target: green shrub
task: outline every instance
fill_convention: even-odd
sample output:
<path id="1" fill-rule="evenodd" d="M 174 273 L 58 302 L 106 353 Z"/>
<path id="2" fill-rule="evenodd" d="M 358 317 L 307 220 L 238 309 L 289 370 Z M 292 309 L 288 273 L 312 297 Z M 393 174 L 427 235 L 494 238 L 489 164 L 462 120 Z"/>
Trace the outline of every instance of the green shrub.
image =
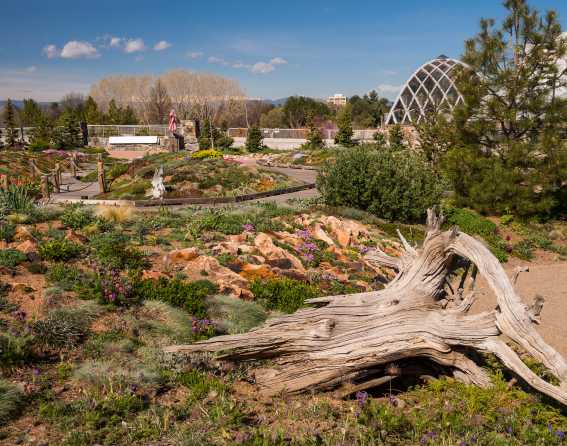
<path id="1" fill-rule="evenodd" d="M 123 233 L 112 232 L 93 236 L 90 241 L 90 250 L 94 257 L 99 261 L 101 265 L 107 268 L 120 270 L 125 269 L 135 270 L 144 268 L 147 262 L 142 253 L 136 249 L 128 245 L 129 239 Z"/>
<path id="2" fill-rule="evenodd" d="M 27 256 L 21 252 L 17 250 L 13 249 L 5 249 L 0 251 L 0 265 L 9 268 L 14 268 L 20 264 L 27 260 Z"/>
<path id="3" fill-rule="evenodd" d="M 508 258 L 506 242 L 502 238 L 498 236 L 498 229 L 496 224 L 480 215 L 476 212 L 470 209 L 451 207 L 444 207 L 443 212 L 446 218 L 446 227 L 457 226 L 464 232 L 470 235 L 479 235 L 486 241 L 492 253 L 497 257 L 500 262 L 506 262 Z"/>
<path id="4" fill-rule="evenodd" d="M 67 227 L 73 229 L 81 229 L 95 221 L 95 218 L 93 214 L 92 209 L 85 206 L 81 204 L 73 204 L 66 206 L 64 211 L 60 218 L 61 222 Z"/>
<path id="5" fill-rule="evenodd" d="M 16 231 L 16 227 L 14 224 L 7 222 L 1 222 L 0 225 L 0 240 L 6 241 L 7 242 L 11 242 Z"/>
<path id="6" fill-rule="evenodd" d="M 79 283 L 83 280 L 85 275 L 80 269 L 73 265 L 69 265 L 64 263 L 58 263 L 51 266 L 48 271 L 46 277 L 47 281 L 52 285 L 66 291 L 74 290 Z"/>
<path id="7" fill-rule="evenodd" d="M 204 372 L 196 370 L 192 370 L 180 373 L 176 378 L 176 382 L 188 388 L 191 392 L 191 400 L 197 400 L 205 398 L 211 391 L 215 391 L 219 395 L 226 392 L 227 388 L 223 383 L 213 376 L 209 375 Z"/>
<path id="8" fill-rule="evenodd" d="M 0 425 L 2 425 L 18 414 L 23 405 L 24 399 L 24 394 L 17 386 L 0 377 Z"/>
<path id="9" fill-rule="evenodd" d="M 520 241 L 513 246 L 512 254 L 519 258 L 523 260 L 529 260 L 533 259 L 534 255 L 533 250 L 534 252 L 534 244 L 530 239 L 525 239 Z"/>
<path id="10" fill-rule="evenodd" d="M 443 190 L 443 184 L 432 171 L 420 155 L 409 151 L 376 150 L 370 145 L 339 152 L 335 163 L 327 163 L 317 177 L 317 184 L 327 204 L 335 206 L 349 206 L 367 211 L 379 217 L 391 220 L 415 222 L 423 220 L 427 209 L 439 203 Z"/>
<path id="11" fill-rule="evenodd" d="M 75 346 L 82 342 L 87 336 L 89 332 L 89 328 L 94 316 L 93 312 L 83 308 L 77 309 L 57 309 L 52 311 L 43 319 L 35 322 L 32 327 L 33 332 L 38 342 L 45 346 L 52 348 L 66 348 Z"/>
<path id="12" fill-rule="evenodd" d="M 219 149 L 226 150 L 230 149 L 234 142 L 234 139 L 226 135 L 223 135 L 218 138 L 216 142 L 216 145 Z"/>
<path id="13" fill-rule="evenodd" d="M 218 291 L 218 287 L 209 281 L 203 280 L 187 283 L 177 279 L 170 279 L 160 278 L 157 282 L 150 279 L 140 281 L 134 284 L 133 294 L 140 300 L 157 300 L 165 302 L 174 306 L 182 308 L 197 318 L 201 318 L 206 316 L 206 309 L 205 300 L 207 296 L 214 294 Z"/>
<path id="14" fill-rule="evenodd" d="M 67 261 L 78 256 L 82 251 L 82 247 L 75 243 L 64 239 L 62 240 L 52 239 L 39 245 L 39 253 L 42 259 L 60 262 L 63 261 Z"/>
<path id="15" fill-rule="evenodd" d="M 318 297 L 318 288 L 300 281 L 288 278 L 276 278 L 265 280 L 257 280 L 253 282 L 250 289 L 257 300 L 263 302 L 268 309 L 281 311 L 285 313 L 292 313 L 296 311 L 304 305 L 305 300 Z"/>

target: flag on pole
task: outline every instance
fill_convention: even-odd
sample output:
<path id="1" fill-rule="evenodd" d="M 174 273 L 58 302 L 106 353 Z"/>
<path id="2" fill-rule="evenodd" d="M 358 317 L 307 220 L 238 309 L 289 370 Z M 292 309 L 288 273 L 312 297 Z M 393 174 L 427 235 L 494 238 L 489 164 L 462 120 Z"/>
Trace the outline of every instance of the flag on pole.
<path id="1" fill-rule="evenodd" d="M 172 109 L 169 114 L 169 123 L 168 127 L 171 132 L 174 133 L 176 132 L 177 128 L 177 117 L 175 112 L 176 111 Z"/>

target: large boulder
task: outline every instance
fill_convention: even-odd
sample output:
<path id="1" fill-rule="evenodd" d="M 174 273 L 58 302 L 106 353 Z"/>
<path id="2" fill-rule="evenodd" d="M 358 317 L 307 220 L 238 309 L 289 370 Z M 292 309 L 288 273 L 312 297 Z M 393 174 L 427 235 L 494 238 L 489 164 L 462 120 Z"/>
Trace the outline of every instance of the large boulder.
<path id="1" fill-rule="evenodd" d="M 279 247 L 274 244 L 272 238 L 268 235 L 264 233 L 260 233 L 255 237 L 254 243 L 256 247 L 260 252 L 262 256 L 266 258 L 266 262 L 269 263 L 275 261 L 289 261 L 289 267 L 305 273 L 305 269 L 301 261 L 296 257 L 284 249 Z"/>

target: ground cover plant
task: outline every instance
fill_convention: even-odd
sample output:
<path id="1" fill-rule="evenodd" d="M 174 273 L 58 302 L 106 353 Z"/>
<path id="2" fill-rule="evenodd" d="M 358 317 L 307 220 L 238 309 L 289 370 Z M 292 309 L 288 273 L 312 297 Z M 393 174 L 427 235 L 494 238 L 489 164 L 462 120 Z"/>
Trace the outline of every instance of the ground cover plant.
<path id="1" fill-rule="evenodd" d="M 151 181 L 156 169 L 163 167 L 164 171 L 164 183 L 166 187 L 165 198 L 184 197 L 208 197 L 241 195 L 294 186 L 300 184 L 285 175 L 257 168 L 244 166 L 233 160 L 223 158 L 222 153 L 211 149 L 198 151 L 190 155 L 186 153 L 167 153 L 147 156 L 140 160 L 134 161 L 127 170 L 114 178 L 109 192 L 100 196 L 101 198 L 142 199 L 147 197 L 151 188 Z"/>
<path id="2" fill-rule="evenodd" d="M 220 334 L 242 333 L 260 326 L 265 320 L 304 307 L 307 298 L 380 289 L 395 275 L 391 270 L 373 267 L 364 259 L 368 248 L 377 246 L 393 255 L 400 252 L 398 229 L 413 243 L 423 240 L 423 225 L 391 223 L 363 210 L 323 205 L 320 201 L 298 201 L 282 206 L 271 203 L 224 207 L 219 209 L 129 210 L 118 216 L 101 208 L 67 206 L 59 210 L 39 209 L 38 216 L 24 223 L 2 222 L 3 242 L 15 260 L 0 269 L 0 415 L 0 445 L 30 444 L 34 441 L 65 445 L 121 445 L 170 444 L 229 445 L 290 444 L 295 445 L 442 444 L 562 444 L 567 419 L 561 409 L 501 372 L 497 361 L 486 362 L 495 385 L 491 390 L 463 385 L 447 377 L 424 382 L 413 376 L 399 377 L 389 385 L 345 396 L 325 393 L 292 396 L 283 394 L 267 399 L 257 394 L 253 383 L 255 370 L 263 367 L 262 363 L 226 365 L 208 356 L 191 357 L 164 355 L 163 347 L 177 343 L 191 343 Z M 451 221 L 484 238 L 496 237 L 515 248 L 523 239 L 532 241 L 534 259 L 543 252 L 556 255 L 565 242 L 565 224 L 529 224 L 511 220 L 486 219 L 477 214 L 457 209 L 450 211 Z M 548 371 L 535 363 L 534 367 L 543 375 Z M 440 371 L 431 369 L 426 374 L 436 377 Z"/>

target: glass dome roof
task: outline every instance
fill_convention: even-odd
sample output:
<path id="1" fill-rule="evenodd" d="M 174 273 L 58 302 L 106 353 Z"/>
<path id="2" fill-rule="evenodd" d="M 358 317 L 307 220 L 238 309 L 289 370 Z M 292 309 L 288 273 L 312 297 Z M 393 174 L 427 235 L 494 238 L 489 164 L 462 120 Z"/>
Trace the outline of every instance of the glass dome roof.
<path id="1" fill-rule="evenodd" d="M 451 110 L 463 100 L 452 78 L 452 74 L 457 66 L 465 66 L 459 61 L 442 55 L 426 63 L 416 70 L 404 86 L 394 103 L 387 118 L 387 124 L 416 124 L 420 122 L 428 111 L 436 110 L 440 107 L 446 107 Z"/>

